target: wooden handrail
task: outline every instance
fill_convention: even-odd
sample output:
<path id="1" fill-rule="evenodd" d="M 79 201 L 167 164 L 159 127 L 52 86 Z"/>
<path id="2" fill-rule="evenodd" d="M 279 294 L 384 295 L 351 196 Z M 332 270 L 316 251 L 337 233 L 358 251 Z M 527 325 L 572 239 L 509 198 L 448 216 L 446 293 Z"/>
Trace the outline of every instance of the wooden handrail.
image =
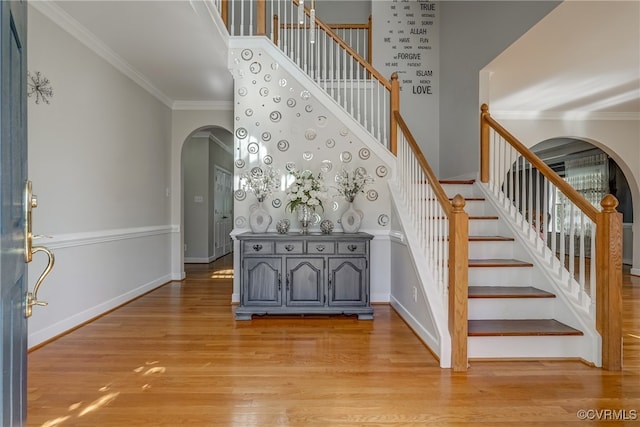
<path id="1" fill-rule="evenodd" d="M 399 112 L 394 112 L 394 117 L 405 136 L 420 166 L 426 174 L 429 181 L 434 184 L 432 186 L 437 199 L 448 217 L 453 213 L 453 207 L 446 193 L 440 184 L 438 179 L 428 163 L 405 122 Z"/>
<path id="2" fill-rule="evenodd" d="M 391 77 L 391 85 L 390 108 L 390 124 L 389 147 L 390 150 L 393 155 L 397 156 L 397 130 L 398 124 L 396 120 L 396 112 L 399 117 L 400 105 L 400 87 L 397 72 L 394 72 Z"/>
<path id="3" fill-rule="evenodd" d="M 316 26 L 327 34 L 354 59 L 383 85 L 387 90 L 391 90 L 391 83 L 383 76 L 365 59 L 352 48 L 325 23 L 316 16 Z M 307 16 L 310 16 L 310 12 L 305 5 L 304 11 Z M 299 0 L 292 0 L 295 5 L 299 6 Z"/>
<path id="4" fill-rule="evenodd" d="M 483 104 L 481 108 L 481 182 L 486 183 L 489 179 L 489 174 L 488 170 L 489 166 L 489 126 L 499 134 L 553 184 L 593 221 L 597 222 L 599 210 L 563 179 L 537 156 L 490 116 L 487 104 Z"/>

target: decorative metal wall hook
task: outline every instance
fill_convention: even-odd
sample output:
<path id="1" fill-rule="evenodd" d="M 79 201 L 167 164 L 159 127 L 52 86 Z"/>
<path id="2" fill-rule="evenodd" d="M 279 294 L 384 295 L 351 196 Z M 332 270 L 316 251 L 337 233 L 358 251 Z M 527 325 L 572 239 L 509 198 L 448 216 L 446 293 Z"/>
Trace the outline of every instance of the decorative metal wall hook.
<path id="1" fill-rule="evenodd" d="M 53 90 L 50 83 L 49 79 L 43 76 L 40 71 L 35 71 L 34 74 L 27 72 L 27 86 L 28 84 L 27 96 L 31 97 L 35 94 L 35 103 L 39 105 L 41 101 L 47 104 L 51 103 L 49 100 L 53 95 Z"/>

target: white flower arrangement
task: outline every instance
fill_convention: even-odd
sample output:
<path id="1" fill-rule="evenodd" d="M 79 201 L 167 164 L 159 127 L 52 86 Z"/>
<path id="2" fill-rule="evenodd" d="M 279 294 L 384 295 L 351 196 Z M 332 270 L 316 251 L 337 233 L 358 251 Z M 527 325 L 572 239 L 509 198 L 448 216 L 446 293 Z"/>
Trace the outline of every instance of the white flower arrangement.
<path id="1" fill-rule="evenodd" d="M 375 181 L 371 176 L 367 174 L 365 169 L 361 167 L 358 167 L 351 173 L 344 168 L 336 174 L 335 180 L 338 186 L 336 187 L 340 195 L 344 197 L 349 202 L 353 202 L 358 193 L 364 193 L 364 189 L 367 185 L 371 184 Z"/>
<path id="2" fill-rule="evenodd" d="M 288 198 L 287 208 L 290 212 L 294 212 L 299 205 L 306 205 L 313 209 L 319 207 L 323 209 L 323 200 L 327 199 L 327 189 L 324 184 L 322 173 L 315 175 L 309 170 L 300 171 L 292 170 L 289 175 L 294 176 L 295 180 L 287 190 L 287 200 Z"/>
<path id="3" fill-rule="evenodd" d="M 270 166 L 268 166 L 263 169 L 256 167 L 242 174 L 240 178 L 243 188 L 247 191 L 252 191 L 260 203 L 272 195 L 275 190 L 280 186 L 280 172 L 274 169 Z"/>

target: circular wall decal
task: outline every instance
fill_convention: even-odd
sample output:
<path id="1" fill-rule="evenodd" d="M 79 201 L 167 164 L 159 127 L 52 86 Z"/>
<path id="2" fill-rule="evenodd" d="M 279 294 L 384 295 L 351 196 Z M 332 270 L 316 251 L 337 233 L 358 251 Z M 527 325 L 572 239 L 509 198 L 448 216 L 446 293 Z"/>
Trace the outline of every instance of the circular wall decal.
<path id="1" fill-rule="evenodd" d="M 346 151 L 343 151 L 340 155 L 340 160 L 344 163 L 348 163 L 352 160 L 352 156 L 350 152 Z"/>
<path id="2" fill-rule="evenodd" d="M 273 160 L 272 156 L 270 155 L 266 155 L 263 159 L 263 163 L 267 165 L 268 165 L 272 164 Z"/>
<path id="3" fill-rule="evenodd" d="M 242 49 L 241 55 L 242 59 L 246 60 L 247 61 L 251 60 L 253 58 L 253 54 L 252 50 L 248 49 L 244 49 L 243 51 Z"/>
<path id="4" fill-rule="evenodd" d="M 249 108 L 245 110 L 245 115 L 249 117 L 253 115 L 253 110 L 250 108 Z"/>
<path id="5" fill-rule="evenodd" d="M 249 153 L 251 154 L 255 154 L 259 151 L 259 147 L 257 143 L 253 142 L 249 144 L 247 148 Z"/>
<path id="6" fill-rule="evenodd" d="M 305 111 L 309 113 L 313 111 L 313 106 L 311 105 L 306 105 L 305 107 Z"/>
<path id="7" fill-rule="evenodd" d="M 235 162 L 235 166 L 238 168 L 243 168 L 245 165 L 245 161 L 242 159 L 237 159 Z"/>
<path id="8" fill-rule="evenodd" d="M 376 172 L 377 176 L 381 177 L 385 177 L 387 174 L 387 168 L 383 165 L 381 165 L 376 168 Z"/>
<path id="9" fill-rule="evenodd" d="M 327 173 L 331 171 L 332 169 L 332 162 L 329 160 L 323 160 L 321 165 L 320 168 L 323 173 Z"/>
<path id="10" fill-rule="evenodd" d="M 376 190 L 370 189 L 372 190 L 368 190 L 366 194 L 366 198 L 370 201 L 374 201 L 377 200 L 378 196 L 378 194 Z"/>
<path id="11" fill-rule="evenodd" d="M 258 74 L 261 70 L 262 67 L 260 63 L 258 62 L 255 62 L 251 63 L 249 68 L 252 73 L 254 74 Z"/>
<path id="12" fill-rule="evenodd" d="M 235 199 L 239 201 L 243 201 L 246 197 L 246 193 L 243 189 L 239 189 L 235 191 L 234 194 Z"/>
<path id="13" fill-rule="evenodd" d="M 240 228 L 244 228 L 246 223 L 246 218 L 243 216 L 238 216 L 235 220 L 235 225 Z"/>
<path id="14" fill-rule="evenodd" d="M 275 123 L 279 122 L 281 120 L 282 116 L 282 114 L 278 111 L 272 111 L 269 116 L 271 121 Z"/>
<path id="15" fill-rule="evenodd" d="M 306 100 L 308 100 L 310 97 L 310 92 L 307 90 L 303 90 L 300 94 L 301 99 Z"/>
<path id="16" fill-rule="evenodd" d="M 327 148 L 331 148 L 335 147 L 335 140 L 331 138 L 328 138 L 325 144 Z"/>
<path id="17" fill-rule="evenodd" d="M 317 117 L 316 122 L 319 128 L 320 127 L 325 127 L 327 123 L 327 117 L 322 115 Z"/>
<path id="18" fill-rule="evenodd" d="M 291 107 L 292 108 L 296 106 L 296 100 L 292 98 L 288 98 L 287 101 L 287 106 Z"/>
<path id="19" fill-rule="evenodd" d="M 236 130 L 236 137 L 240 139 L 244 139 L 247 135 L 248 133 L 246 129 L 241 127 Z"/>
<path id="20" fill-rule="evenodd" d="M 264 97 L 268 96 L 269 94 L 269 89 L 267 87 L 263 87 L 259 90 L 259 94 Z"/>
<path id="21" fill-rule="evenodd" d="M 261 135 L 262 140 L 266 142 L 270 141 L 271 140 L 271 136 L 270 132 L 264 131 Z"/>
<path id="22" fill-rule="evenodd" d="M 290 172 L 296 169 L 296 167 L 295 162 L 287 162 L 285 166 L 286 170 L 289 172 Z"/>
<path id="23" fill-rule="evenodd" d="M 275 103 L 279 103 L 281 101 L 281 97 L 280 96 L 277 96 L 273 97 L 274 104 Z"/>
<path id="24" fill-rule="evenodd" d="M 359 150 L 359 157 L 364 160 L 365 160 L 369 159 L 370 155 L 370 152 L 368 148 L 363 148 Z"/>
<path id="25" fill-rule="evenodd" d="M 278 149 L 283 152 L 288 150 L 289 146 L 289 142 L 286 140 L 280 140 L 279 142 L 278 140 L 277 147 Z"/>
<path id="26" fill-rule="evenodd" d="M 389 224 L 389 216 L 385 214 L 381 214 L 378 218 L 378 224 L 382 226 L 385 226 Z"/>
<path id="27" fill-rule="evenodd" d="M 284 87 L 287 85 L 287 80 L 283 78 L 279 80 L 279 86 Z"/>
<path id="28" fill-rule="evenodd" d="M 238 89 L 238 95 L 243 96 L 247 95 L 247 89 L 244 87 L 242 87 Z"/>
<path id="29" fill-rule="evenodd" d="M 305 138 L 308 140 L 313 140 L 315 139 L 317 135 L 315 130 L 313 129 L 307 129 L 305 133 Z"/>
<path id="30" fill-rule="evenodd" d="M 279 198 L 275 198 L 272 202 L 272 206 L 275 208 L 280 208 L 282 204 L 282 202 Z"/>
<path id="31" fill-rule="evenodd" d="M 303 157 L 304 160 L 309 161 L 313 159 L 313 153 L 309 152 L 311 151 L 308 151 L 304 152 L 302 157 Z"/>

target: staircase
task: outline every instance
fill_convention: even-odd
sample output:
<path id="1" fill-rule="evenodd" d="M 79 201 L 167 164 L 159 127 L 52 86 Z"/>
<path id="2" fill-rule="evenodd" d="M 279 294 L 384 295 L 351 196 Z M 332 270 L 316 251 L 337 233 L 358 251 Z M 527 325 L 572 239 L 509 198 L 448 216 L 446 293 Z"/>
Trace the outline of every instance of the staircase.
<path id="1" fill-rule="evenodd" d="M 496 209 L 492 207 L 474 180 L 464 181 L 440 181 L 447 194 L 451 197 L 460 193 L 466 200 L 465 210 L 469 213 L 468 308 L 468 355 L 469 359 L 524 358 L 581 358 L 574 350 L 581 348 L 584 334 L 574 319 L 574 327 L 553 318 L 559 304 L 553 285 L 543 278 L 537 270 L 534 260 L 529 257 Z"/>
<path id="2" fill-rule="evenodd" d="M 289 1 L 276 2 L 273 26 L 258 24 L 255 34 L 268 36 L 291 60 L 289 72 L 300 82 L 330 109 L 342 109 L 360 124 L 349 128 L 364 140 L 372 140 L 369 148 L 383 159 L 393 153 L 394 174 L 389 174 L 392 204 L 398 224 L 392 233 L 400 236 L 403 259 L 396 268 L 414 267 L 415 282 L 397 285 L 391 296 L 391 304 L 440 359 L 441 366 L 465 371 L 468 359 L 565 358 L 579 359 L 614 370 L 621 368 L 619 311 L 621 279 L 616 269 L 621 259 L 621 247 L 615 236 L 621 225 L 615 218 L 616 199 L 603 201 L 601 213 L 489 116 L 488 106 L 483 106 L 481 116 L 480 181 L 438 181 L 399 112 L 399 86 L 396 75 L 389 82 L 329 28 L 295 0 Z M 532 212 L 558 213 L 545 203 L 556 193 L 567 199 L 565 206 L 572 218 L 577 215 L 581 224 L 589 223 L 601 255 L 591 263 L 590 281 L 585 280 L 584 236 L 570 217 L 546 219 L 533 230 Z M 303 48 L 300 52 L 293 47 L 307 45 L 307 28 L 315 28 L 314 38 L 322 45 L 335 44 L 336 55 L 324 72 L 310 72 L 316 59 Z M 243 34 L 244 8 L 239 16 L 230 11 L 232 25 L 226 24 L 232 35 L 254 35 L 253 30 Z M 570 231 L 553 230 L 553 244 L 538 236 L 539 230 L 571 222 Z M 365 81 L 371 97 L 361 104 L 355 90 Z M 578 271 L 567 267 L 566 259 L 580 258 Z M 241 24 L 239 34 L 233 31 L 234 15 Z M 565 236 L 571 242 L 580 241 L 578 252 L 572 243 L 565 249 Z M 350 77 L 341 72 L 346 66 L 356 70 Z M 254 16 L 266 16 L 263 9 Z M 556 236 L 563 244 L 556 248 Z M 596 286 L 599 290 L 597 305 L 595 297 Z M 306 30 L 298 35 L 294 28 Z M 593 245 L 589 253 L 597 253 Z"/>

